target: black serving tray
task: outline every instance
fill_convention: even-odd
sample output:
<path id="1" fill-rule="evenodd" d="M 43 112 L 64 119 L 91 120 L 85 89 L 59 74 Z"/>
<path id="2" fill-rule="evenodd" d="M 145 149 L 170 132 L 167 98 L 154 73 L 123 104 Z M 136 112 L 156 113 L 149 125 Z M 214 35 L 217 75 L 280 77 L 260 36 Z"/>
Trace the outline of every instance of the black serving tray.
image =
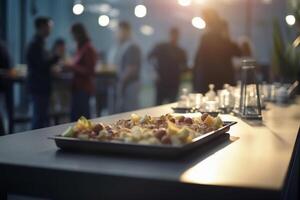
<path id="1" fill-rule="evenodd" d="M 54 139 L 56 144 L 60 149 L 69 151 L 92 152 L 102 152 L 118 154 L 127 154 L 147 156 L 166 157 L 175 157 L 183 154 L 189 151 L 189 150 L 197 148 L 201 146 L 205 146 L 206 143 L 213 140 L 219 136 L 226 133 L 232 125 L 236 124 L 237 122 L 230 121 L 232 122 L 224 122 L 223 127 L 217 130 L 207 133 L 196 138 L 194 138 L 192 142 L 187 144 L 178 146 L 164 145 L 148 145 L 132 143 L 126 143 L 119 141 L 102 141 L 84 140 L 73 138 L 63 137 L 59 135 L 49 138 Z"/>
<path id="2" fill-rule="evenodd" d="M 171 107 L 172 110 L 176 113 L 192 113 L 199 112 L 199 109 L 192 107 Z"/>
<path id="3" fill-rule="evenodd" d="M 172 110 L 176 113 L 200 113 L 198 112 L 203 113 L 207 113 L 212 116 L 214 117 L 219 116 L 217 115 L 221 112 L 219 111 L 209 112 L 201 110 L 202 109 L 191 107 L 171 107 Z"/>

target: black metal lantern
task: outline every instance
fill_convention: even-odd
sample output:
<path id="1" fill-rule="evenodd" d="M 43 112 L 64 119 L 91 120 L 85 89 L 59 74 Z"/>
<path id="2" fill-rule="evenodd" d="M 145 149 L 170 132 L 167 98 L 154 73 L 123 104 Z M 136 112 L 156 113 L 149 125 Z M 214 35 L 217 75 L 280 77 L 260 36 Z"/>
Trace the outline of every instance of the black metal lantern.
<path id="1" fill-rule="evenodd" d="M 249 59 L 245 60 L 243 60 L 242 65 L 241 83 L 240 104 L 239 109 L 239 113 L 242 118 L 249 119 L 261 120 L 262 119 L 261 110 L 261 103 L 260 98 L 259 87 L 256 74 L 256 64 L 255 60 Z"/>

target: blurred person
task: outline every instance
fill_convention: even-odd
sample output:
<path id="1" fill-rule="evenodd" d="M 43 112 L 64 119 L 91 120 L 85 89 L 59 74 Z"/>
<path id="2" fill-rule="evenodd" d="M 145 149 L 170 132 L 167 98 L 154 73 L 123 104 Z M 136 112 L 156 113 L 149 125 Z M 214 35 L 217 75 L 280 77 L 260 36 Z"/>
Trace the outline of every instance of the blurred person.
<path id="1" fill-rule="evenodd" d="M 46 48 L 46 40 L 51 33 L 52 25 L 53 24 L 50 18 L 46 17 L 38 17 L 35 21 L 35 34 L 28 47 L 26 57 L 28 68 L 28 75 L 27 80 L 29 93 L 31 94 L 32 106 L 33 106 L 32 129 L 42 128 L 49 125 L 49 109 L 51 89 L 51 68 L 58 60 L 58 56 L 52 56 L 50 52 Z"/>
<path id="2" fill-rule="evenodd" d="M 54 41 L 54 42 L 51 49 L 51 54 L 54 56 L 58 56 L 58 59 L 54 66 L 53 66 L 51 70 L 53 74 L 53 76 L 59 76 L 63 71 L 64 64 L 67 60 L 68 59 L 67 56 L 66 44 L 64 40 L 61 38 L 59 38 Z"/>
<path id="3" fill-rule="evenodd" d="M 54 41 L 54 42 L 51 49 L 51 55 L 53 56 L 57 56 L 58 58 L 57 62 L 55 64 L 52 68 L 51 70 L 52 70 L 54 76 L 59 75 L 63 70 L 63 66 L 66 60 L 67 60 L 66 51 L 66 45 L 65 41 L 61 38 L 59 38 Z"/>
<path id="4" fill-rule="evenodd" d="M 9 125 L 9 129 L 8 133 L 12 131 L 12 124 L 13 112 L 12 114 L 13 99 L 12 86 L 5 77 L 5 76 L 9 76 L 9 71 L 12 66 L 12 64 L 10 56 L 8 51 L 5 45 L 1 40 L 0 43 L 0 70 L 2 74 L 1 76 L 0 74 L 0 93 L 4 93 L 5 103 L 4 109 L 6 110 L 6 115 L 8 118 Z M 0 136 L 5 134 L 4 123 L 4 119 L 0 113 Z"/>
<path id="5" fill-rule="evenodd" d="M 57 38 L 53 44 L 52 49 L 52 54 L 54 55 L 58 55 L 60 60 L 61 60 L 65 59 L 66 55 L 66 44 L 64 40 L 65 39 L 59 38 L 58 39 Z"/>
<path id="6" fill-rule="evenodd" d="M 51 100 L 51 107 L 55 109 L 55 113 L 62 114 L 66 113 L 69 109 L 70 97 L 70 89 L 69 84 L 65 82 L 67 81 L 64 79 L 59 78 L 54 80 L 53 83 L 53 92 Z M 56 65 L 55 64 L 52 69 L 54 77 L 59 77 L 62 75 L 63 71 L 63 66 L 65 62 L 68 58 L 67 59 L 66 44 L 63 38 L 57 38 L 53 44 L 52 49 L 52 55 L 57 55 L 59 56 L 59 60 Z"/>
<path id="7" fill-rule="evenodd" d="M 236 43 L 233 42 L 229 36 L 228 26 L 227 22 L 221 19 L 218 15 L 215 10 L 208 9 L 203 11 L 203 16 L 207 26 L 206 30 L 203 35 L 195 57 L 194 66 L 193 81 L 193 85 L 195 92 L 199 92 L 204 93 L 208 91 L 208 85 L 211 83 L 215 85 L 215 89 L 218 90 L 222 89 L 224 84 L 226 83 L 231 85 L 235 85 L 235 73 L 234 68 L 232 62 L 233 57 L 237 56 L 237 57 L 241 56 L 241 51 Z"/>
<path id="8" fill-rule="evenodd" d="M 95 91 L 95 68 L 97 61 L 97 55 L 96 51 L 91 42 L 88 34 L 83 24 L 79 23 L 74 23 L 71 28 L 71 33 L 74 39 L 77 44 L 77 50 L 75 55 L 72 60 L 65 63 L 65 66 L 74 73 L 72 80 L 71 110 L 71 120 L 74 121 L 83 116 L 90 118 L 90 108 L 89 103 L 90 97 Z"/>
<path id="9" fill-rule="evenodd" d="M 253 57 L 253 50 L 251 42 L 249 38 L 245 36 L 243 38 L 242 36 L 239 40 L 239 44 L 241 52 L 241 56 L 244 57 L 248 58 Z"/>
<path id="10" fill-rule="evenodd" d="M 251 43 L 250 39 L 246 36 L 244 36 L 238 39 L 238 45 L 240 49 L 241 54 L 240 56 L 242 57 L 235 57 L 233 60 L 233 65 L 235 69 L 236 74 L 236 80 L 241 80 L 241 68 L 243 60 L 248 59 L 253 59 L 253 52 Z M 265 77 L 267 77 L 266 75 Z"/>
<path id="11" fill-rule="evenodd" d="M 123 112 L 133 110 L 139 108 L 139 91 L 140 89 L 139 76 L 141 65 L 142 60 L 140 47 L 133 41 L 132 36 L 132 32 L 130 24 L 127 22 L 123 21 L 118 24 L 118 35 L 117 33 L 118 44 L 116 48 L 115 56 L 116 62 L 118 80 L 117 83 L 116 108 L 117 112 Z"/>
<path id="12" fill-rule="evenodd" d="M 158 105 L 163 104 L 165 100 L 168 102 L 172 102 L 176 101 L 178 93 L 180 82 L 180 77 L 181 73 L 185 68 L 187 64 L 186 52 L 178 45 L 178 43 L 180 36 L 180 31 L 176 28 L 171 28 L 169 32 L 169 41 L 161 43 L 155 46 L 148 56 L 149 60 L 153 60 L 155 69 L 157 73 L 156 86 L 156 104 Z"/>
<path id="13" fill-rule="evenodd" d="M 112 62 L 108 62 L 107 55 L 106 57 L 106 52 L 102 51 L 98 53 L 98 60 L 96 69 L 96 73 L 99 74 L 110 72 L 111 72 L 111 75 L 107 74 L 108 76 L 97 77 L 96 80 L 96 112 L 97 116 L 101 116 L 103 111 L 105 111 L 106 110 L 109 114 L 112 110 L 110 105 L 113 104 L 113 98 L 111 102 L 110 101 L 109 97 L 113 97 L 113 93 L 110 93 L 113 86 L 115 82 L 115 67 L 109 64 Z"/>

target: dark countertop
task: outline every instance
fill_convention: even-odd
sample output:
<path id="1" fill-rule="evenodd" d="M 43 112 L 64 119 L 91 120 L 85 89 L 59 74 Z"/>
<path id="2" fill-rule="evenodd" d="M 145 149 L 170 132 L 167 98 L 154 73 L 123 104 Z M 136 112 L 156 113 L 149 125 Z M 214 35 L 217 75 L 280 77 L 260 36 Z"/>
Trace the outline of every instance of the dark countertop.
<path id="1" fill-rule="evenodd" d="M 112 154 L 94 154 L 63 152 L 57 148 L 53 140 L 47 138 L 64 131 L 69 125 L 67 124 L 0 137 L 0 170 L 3 169 L 7 172 L 1 176 L 8 183 L 7 192 L 27 193 L 15 182 L 19 178 L 9 173 L 17 173 L 21 176 L 25 176 L 28 170 L 37 176 L 34 172 L 38 171 L 43 174 L 43 170 L 47 171 L 59 171 L 66 174 L 70 173 L 77 174 L 88 174 L 94 177 L 101 177 L 109 183 L 116 184 L 124 182 L 128 184 L 125 188 L 138 183 L 143 180 L 141 184 L 153 186 L 165 183 L 174 189 L 180 186 L 189 187 L 196 193 L 197 189 L 203 193 L 203 188 L 207 188 L 208 194 L 217 195 L 212 188 L 230 188 L 237 188 L 248 191 L 248 198 L 262 190 L 266 196 L 270 193 L 270 198 L 278 195 L 283 188 L 294 149 L 299 127 L 300 111 L 300 103 L 284 107 L 268 104 L 268 111 L 263 112 L 264 119 L 263 124 L 250 125 L 231 115 L 222 115 L 223 120 L 229 120 L 238 122 L 230 131 L 231 139 L 219 139 L 205 149 L 200 149 L 174 160 L 155 159 Z M 150 108 L 137 111 L 134 113 L 143 114 L 158 115 L 171 112 L 170 105 Z M 124 117 L 129 117 L 129 112 L 96 119 L 96 121 L 111 122 Z M 42 191 L 39 195 L 45 196 L 47 192 Z M 32 184 L 36 184 L 40 181 L 34 179 Z M 53 189 L 52 193 L 59 192 Z M 48 183 L 49 187 L 54 184 Z M 47 181 L 45 177 L 42 182 Z M 225 194 L 221 191 L 219 195 Z M 182 189 L 182 193 L 186 190 Z"/>

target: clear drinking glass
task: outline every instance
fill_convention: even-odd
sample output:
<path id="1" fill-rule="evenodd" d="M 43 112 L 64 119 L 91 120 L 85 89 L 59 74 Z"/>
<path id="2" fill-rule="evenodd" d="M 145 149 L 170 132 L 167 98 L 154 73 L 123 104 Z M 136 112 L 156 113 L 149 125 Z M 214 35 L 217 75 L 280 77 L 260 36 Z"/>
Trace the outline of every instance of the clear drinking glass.
<path id="1" fill-rule="evenodd" d="M 218 101 L 206 101 L 205 104 L 205 111 L 208 112 L 214 112 L 218 111 L 218 106 L 219 108 L 218 103 Z"/>
<path id="2" fill-rule="evenodd" d="M 189 95 L 190 105 L 191 107 L 200 108 L 202 105 L 203 95 L 200 93 L 190 93 Z"/>
<path id="3" fill-rule="evenodd" d="M 187 88 L 183 88 L 181 92 L 181 93 L 178 103 L 178 107 L 186 108 L 190 107 L 190 100 L 188 92 L 189 94 L 189 92 Z"/>

